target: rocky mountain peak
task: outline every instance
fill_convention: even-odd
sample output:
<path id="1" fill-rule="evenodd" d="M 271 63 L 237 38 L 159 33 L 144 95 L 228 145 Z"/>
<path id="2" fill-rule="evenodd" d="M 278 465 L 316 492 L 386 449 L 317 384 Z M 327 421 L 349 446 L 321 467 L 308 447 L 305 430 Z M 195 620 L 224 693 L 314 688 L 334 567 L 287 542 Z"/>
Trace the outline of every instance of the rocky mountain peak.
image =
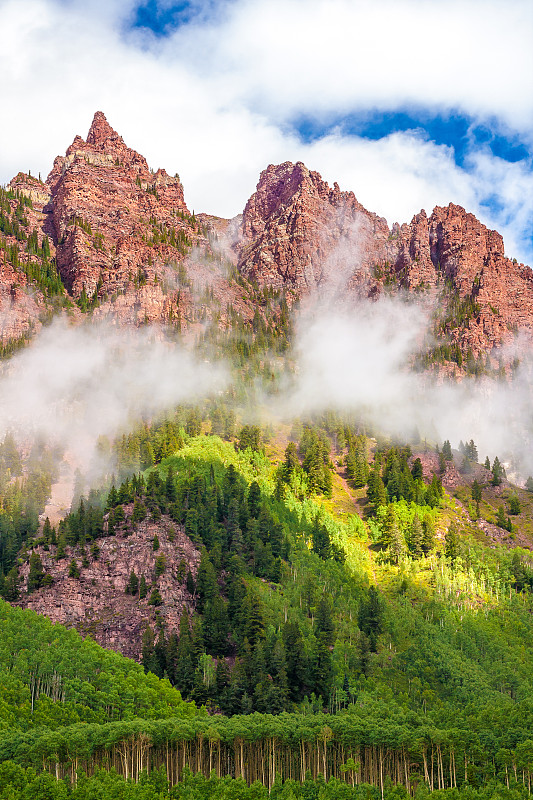
<path id="1" fill-rule="evenodd" d="M 123 139 L 119 135 L 109 124 L 103 112 L 99 111 L 96 111 L 86 140 L 87 144 L 100 147 L 110 140 L 115 141 L 120 141 L 123 145 Z"/>
<path id="2" fill-rule="evenodd" d="M 343 254 L 365 267 L 365 279 L 368 275 L 366 267 L 375 261 L 375 244 L 388 239 L 390 233 L 386 221 L 369 212 L 361 205 L 352 192 L 341 191 L 336 182 L 331 188 L 318 172 L 310 170 L 301 162 L 285 162 L 279 165 L 270 165 L 261 174 L 256 190 L 245 207 L 241 228 L 242 238 L 239 255 L 239 265 L 244 274 L 262 283 L 269 283 L 275 286 L 289 285 L 298 291 L 307 291 L 328 283 L 332 271 L 338 276 L 340 270 L 345 272 L 338 256 Z"/>

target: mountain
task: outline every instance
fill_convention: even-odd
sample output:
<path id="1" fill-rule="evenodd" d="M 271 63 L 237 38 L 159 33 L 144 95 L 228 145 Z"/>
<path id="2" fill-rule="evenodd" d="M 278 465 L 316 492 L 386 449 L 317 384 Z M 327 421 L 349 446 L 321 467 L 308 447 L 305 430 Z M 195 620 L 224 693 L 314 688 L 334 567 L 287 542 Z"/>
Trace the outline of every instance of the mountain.
<path id="1" fill-rule="evenodd" d="M 351 192 L 341 192 L 337 183 L 331 189 L 317 172 L 310 171 L 303 163 L 286 163 L 265 169 L 243 213 L 238 266 L 242 274 L 262 284 L 294 287 L 299 293 L 351 289 L 356 296 L 375 297 L 386 291 L 403 289 L 416 295 L 434 297 L 444 316 L 452 308 L 454 313 L 440 333 L 448 334 L 450 344 L 458 344 L 463 354 L 471 350 L 475 358 L 510 340 L 512 331 L 520 328 L 530 331 L 533 326 L 533 273 L 530 268 L 505 257 L 503 240 L 500 234 L 487 228 L 461 207 L 451 203 L 446 208 L 436 207 L 429 218 L 423 210 L 408 224 L 388 226 L 385 220 L 366 210 Z"/>
<path id="2" fill-rule="evenodd" d="M 232 221 L 189 212 L 179 177 L 150 169 L 144 157 L 128 147 L 100 111 L 96 113 L 85 141 L 77 135 L 64 156 L 58 156 L 45 182 L 20 172 L 3 192 L 0 224 L 3 267 L 0 279 L 2 339 L 7 352 L 39 327 L 40 321 L 71 302 L 97 317 L 112 315 L 128 325 L 159 321 L 194 331 L 197 321 L 214 320 L 217 325 L 227 328 L 235 311 L 244 325 L 250 325 L 257 309 L 266 318 L 252 287 L 268 287 L 286 293 L 289 302 L 303 295 L 326 297 L 334 295 L 373 298 L 402 290 L 433 304 L 435 329 L 423 355 L 424 366 L 448 361 L 456 373 L 495 368 L 499 362 L 490 351 L 510 341 L 518 329 L 529 331 L 533 328 L 533 272 L 505 256 L 502 238 L 456 204 L 434 209 L 429 218 L 423 210 L 408 224 L 388 226 L 385 220 L 363 208 L 352 192 L 341 191 L 335 182 L 333 188 L 301 162 L 268 166 L 240 217 Z"/>

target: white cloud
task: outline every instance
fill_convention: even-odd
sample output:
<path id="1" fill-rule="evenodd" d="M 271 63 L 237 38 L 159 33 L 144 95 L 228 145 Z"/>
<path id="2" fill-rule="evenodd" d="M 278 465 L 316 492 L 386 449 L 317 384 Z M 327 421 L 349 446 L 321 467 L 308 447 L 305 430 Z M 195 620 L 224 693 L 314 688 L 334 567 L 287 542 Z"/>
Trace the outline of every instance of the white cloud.
<path id="1" fill-rule="evenodd" d="M 214 50 L 213 58 L 234 66 L 246 93 L 269 106 L 273 114 L 292 112 L 296 108 L 306 111 L 350 109 L 354 107 L 389 108 L 408 103 L 459 108 L 471 114 L 496 115 L 524 131 L 530 129 L 533 118 L 533 55 L 531 47 L 533 8 L 528 1 L 472 0 L 378 0 L 271 0 L 267 3 L 248 2 L 238 3 Z"/>
<path id="2" fill-rule="evenodd" d="M 400 108 L 408 102 L 438 110 L 456 108 L 523 132 L 533 126 L 533 70 L 532 57 L 533 8 L 530 3 L 469 0 L 380 0 L 375 2 L 342 0 L 237 0 L 212 23 L 190 24 L 164 40 L 123 32 L 136 4 L 131 0 L 60 2 L 56 0 L 3 0 L 0 4 L 2 39 L 0 100 L 6 116 L 0 130 L 0 181 L 6 182 L 20 169 L 46 174 L 56 154 L 64 152 L 76 132 L 85 137 L 94 111 L 101 108 L 129 145 L 143 153 L 151 165 L 181 174 L 189 207 L 230 217 L 241 211 L 267 163 L 301 159 L 346 189 L 352 189 L 366 206 L 393 221 L 408 221 L 420 208 L 457 201 L 506 235 L 509 254 L 530 259 L 531 173 L 523 164 L 509 165 L 484 150 L 473 153 L 464 171 L 456 166 L 451 150 L 413 134 L 396 134 L 371 142 L 337 132 L 309 145 L 301 143 L 287 124 L 298 113 L 322 113 Z M 492 193 L 513 213 L 488 212 L 481 203 Z"/>
<path id="3" fill-rule="evenodd" d="M 519 475 L 525 477 L 533 472 L 532 442 L 533 420 L 530 401 L 533 382 L 533 373 L 528 352 L 531 343 L 518 342 L 513 354 L 519 353 L 524 359 L 512 383 L 465 378 L 461 383 L 434 381 L 428 374 L 420 375 L 406 368 L 410 358 L 419 345 L 428 321 L 424 308 L 411 299 L 407 303 L 403 298 L 381 298 L 378 303 L 365 301 L 358 305 L 357 312 L 344 310 L 341 299 L 335 306 L 314 307 L 311 313 L 302 313 L 297 321 L 295 346 L 298 368 L 294 385 L 283 393 L 275 410 L 281 416 L 299 416 L 331 409 L 354 412 L 378 431 L 401 436 L 411 435 L 416 427 L 421 436 L 440 444 L 448 437 L 454 447 L 473 438 L 483 460 L 487 454 L 492 461 L 496 455 L 510 461 Z"/>

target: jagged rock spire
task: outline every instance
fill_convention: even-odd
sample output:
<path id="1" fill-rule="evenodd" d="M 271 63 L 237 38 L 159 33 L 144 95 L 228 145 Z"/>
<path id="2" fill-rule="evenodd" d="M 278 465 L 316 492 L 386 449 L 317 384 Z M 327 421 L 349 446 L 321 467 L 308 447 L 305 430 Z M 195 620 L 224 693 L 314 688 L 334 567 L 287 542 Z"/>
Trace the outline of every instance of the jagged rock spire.
<path id="1" fill-rule="evenodd" d="M 103 112 L 97 111 L 94 115 L 92 123 L 86 140 L 87 144 L 98 146 L 110 140 L 118 141 L 122 141 L 122 139 L 119 135 L 109 124 Z"/>

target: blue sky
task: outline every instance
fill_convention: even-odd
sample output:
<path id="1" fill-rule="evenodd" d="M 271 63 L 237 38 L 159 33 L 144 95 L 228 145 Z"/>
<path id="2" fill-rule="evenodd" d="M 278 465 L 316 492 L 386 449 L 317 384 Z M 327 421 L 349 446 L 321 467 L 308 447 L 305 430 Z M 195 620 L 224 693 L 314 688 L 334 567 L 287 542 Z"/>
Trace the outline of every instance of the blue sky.
<path id="1" fill-rule="evenodd" d="M 533 4 L 528 0 L 244 0 L 193 0 L 177 3 L 154 0 L 4 0 L 0 5 L 0 27 L 5 33 L 0 65 L 4 77 L 0 100 L 18 122 L 16 132 L 7 125 L 0 130 L 0 182 L 6 182 L 20 168 L 47 174 L 55 155 L 63 153 L 76 133 L 85 136 L 95 109 L 101 109 L 127 142 L 145 155 L 152 166 L 180 173 L 189 207 L 228 217 L 240 212 L 255 186 L 261 168 L 285 160 L 301 160 L 343 189 L 351 189 L 366 207 L 386 217 L 389 223 L 409 221 L 423 206 L 429 214 L 434 206 L 456 201 L 504 234 L 508 254 L 533 264 Z M 36 119 L 47 119 L 36 135 Z"/>
<path id="2" fill-rule="evenodd" d="M 136 6 L 126 24 L 129 28 L 148 29 L 158 37 L 167 36 L 180 27 L 188 24 L 206 14 L 211 10 L 207 4 L 201 4 L 190 2 L 183 2 L 170 4 L 157 2 L 157 0 L 149 0 Z"/>

